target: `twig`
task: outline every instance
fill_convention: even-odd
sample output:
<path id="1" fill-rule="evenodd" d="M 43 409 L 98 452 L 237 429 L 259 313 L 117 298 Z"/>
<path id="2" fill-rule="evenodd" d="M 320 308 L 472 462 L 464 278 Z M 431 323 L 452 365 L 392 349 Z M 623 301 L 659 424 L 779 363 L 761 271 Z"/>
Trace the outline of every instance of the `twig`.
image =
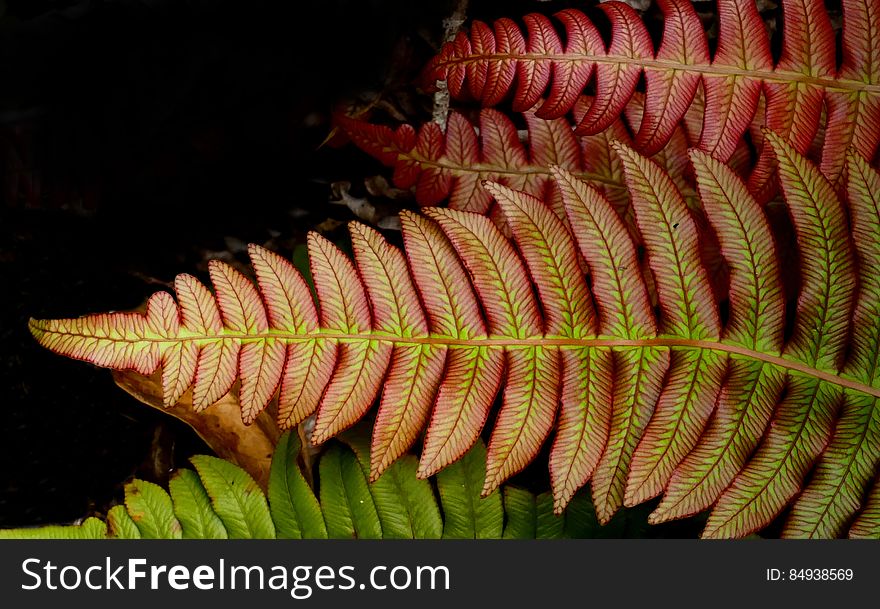
<path id="1" fill-rule="evenodd" d="M 437 80 L 437 91 L 434 93 L 433 102 L 432 120 L 436 123 L 445 131 L 449 109 L 450 98 L 446 82 Z M 443 21 L 444 31 L 443 42 L 451 42 L 460 30 L 466 18 L 468 4 L 468 0 L 458 0 L 455 8 L 452 14 Z"/>

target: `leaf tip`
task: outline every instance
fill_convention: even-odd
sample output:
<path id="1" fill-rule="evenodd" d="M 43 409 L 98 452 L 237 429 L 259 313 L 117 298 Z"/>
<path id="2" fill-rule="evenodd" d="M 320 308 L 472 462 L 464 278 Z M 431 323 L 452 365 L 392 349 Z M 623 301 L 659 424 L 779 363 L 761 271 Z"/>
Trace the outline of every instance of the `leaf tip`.
<path id="1" fill-rule="evenodd" d="M 377 481 L 387 469 L 390 465 L 388 457 L 384 453 L 370 449 L 370 469 L 368 478 L 370 483 L 373 483 Z"/>
<path id="2" fill-rule="evenodd" d="M 28 328 L 31 334 L 38 342 L 42 343 L 42 340 L 41 340 L 45 333 L 45 320 L 39 320 L 35 318 L 31 317 L 28 321 Z"/>
<path id="3" fill-rule="evenodd" d="M 316 428 L 313 432 L 310 439 L 310 443 L 314 446 L 319 446 L 328 440 L 329 436 L 325 430 Z"/>
<path id="4" fill-rule="evenodd" d="M 443 467 L 442 465 L 438 465 L 436 458 L 433 458 L 429 460 L 425 460 L 425 456 L 424 452 L 421 459 L 420 459 L 417 471 L 417 478 L 422 479 L 426 479 L 438 473 Z"/>
<path id="5" fill-rule="evenodd" d="M 690 148 L 687 150 L 687 154 L 692 163 L 705 163 L 711 156 L 710 154 L 698 148 Z"/>
<path id="6" fill-rule="evenodd" d="M 449 216 L 447 208 L 431 207 L 427 207 L 421 210 L 422 214 L 433 220 L 438 221 Z"/>
<path id="7" fill-rule="evenodd" d="M 259 413 L 255 408 L 251 408 L 242 412 L 242 421 L 245 426 L 249 426 L 254 423 Z"/>
<path id="8" fill-rule="evenodd" d="M 568 504 L 569 499 L 565 499 L 557 497 L 554 498 L 553 512 L 555 516 L 562 516 Z"/>
<path id="9" fill-rule="evenodd" d="M 484 484 L 480 493 L 480 498 L 486 498 L 498 489 L 502 481 L 499 475 L 495 474 L 496 475 L 488 476 L 486 478 Z"/>
<path id="10" fill-rule="evenodd" d="M 247 248 L 248 253 L 251 258 L 258 257 L 262 257 L 266 249 L 259 245 L 254 243 L 248 243 Z"/>
<path id="11" fill-rule="evenodd" d="M 718 539 L 724 537 L 719 534 L 721 529 L 717 527 L 712 527 L 711 524 L 707 524 L 700 536 L 701 539 Z"/>
<path id="12" fill-rule="evenodd" d="M 165 410 L 169 409 L 175 406 L 178 400 L 171 392 L 167 392 L 163 391 L 162 401 L 162 405 Z"/>
<path id="13" fill-rule="evenodd" d="M 634 150 L 619 140 L 611 140 L 610 145 L 616 153 L 622 160 L 627 157 L 631 157 L 636 154 Z"/>
<path id="14" fill-rule="evenodd" d="M 569 182 L 575 178 L 572 173 L 565 169 L 565 168 L 555 164 L 550 164 L 549 169 L 554 178 L 558 182 Z"/>
<path id="15" fill-rule="evenodd" d="M 769 144 L 778 161 L 781 155 L 790 156 L 793 151 L 788 143 L 780 136 L 775 132 L 765 127 L 762 129 L 762 133 L 765 139 Z"/>
<path id="16" fill-rule="evenodd" d="M 662 505 L 649 514 L 647 521 L 649 525 L 657 525 L 668 521 L 672 519 L 669 515 L 667 510 L 663 509 Z"/>

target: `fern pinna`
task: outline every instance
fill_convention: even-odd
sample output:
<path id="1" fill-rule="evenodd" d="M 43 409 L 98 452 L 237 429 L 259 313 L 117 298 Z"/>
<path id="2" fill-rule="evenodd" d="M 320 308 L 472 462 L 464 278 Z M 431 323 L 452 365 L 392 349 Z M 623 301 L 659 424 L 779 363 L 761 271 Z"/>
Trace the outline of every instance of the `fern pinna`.
<path id="1" fill-rule="evenodd" d="M 405 255 L 364 224 L 350 225 L 355 264 L 327 240 L 313 233 L 309 238 L 310 264 L 320 308 L 316 308 L 307 284 L 288 261 L 255 245 L 250 250 L 259 288 L 223 262 L 212 262 L 210 272 L 216 295 L 188 274 L 176 278 L 177 303 L 164 291 L 151 296 L 145 314 L 117 313 L 30 323 L 35 338 L 54 351 L 101 365 L 149 374 L 161 366 L 166 404 L 173 404 L 192 384 L 193 404 L 202 409 L 227 392 L 239 376 L 242 417 L 252 421 L 278 392 L 278 421 L 287 428 L 316 412 L 312 442 L 321 443 L 364 416 L 381 392 L 372 438 L 370 475 L 374 480 L 426 430 L 418 472 L 428 477 L 459 458 L 477 441 L 500 387 L 504 396 L 489 441 L 484 494 L 532 461 L 555 426 L 548 464 L 556 510 L 561 511 L 577 490 L 589 481 L 598 516 L 605 523 L 622 504 L 633 505 L 664 494 L 651 520 L 659 522 L 712 509 L 704 536 L 741 536 L 765 526 L 794 499 L 785 530 L 787 536 L 835 536 L 847 529 L 860 509 L 880 459 L 880 211 L 880 177 L 856 152 L 848 155 L 847 207 L 818 169 L 775 134 L 768 132 L 797 239 L 800 286 L 792 323 L 787 324 L 781 278 L 777 253 L 765 213 L 731 169 L 703 152 L 692 151 L 691 158 L 706 215 L 719 240 L 730 277 L 724 317 L 700 257 L 697 226 L 673 180 L 654 163 L 618 142 L 614 147 L 623 165 L 648 262 L 642 266 L 632 236 L 605 197 L 561 168 L 553 168 L 568 220 L 567 227 L 540 199 L 488 182 L 513 234 L 512 243 L 483 215 L 438 208 L 401 214 Z M 867 509 L 852 530 L 877 529 L 876 509 Z M 657 311 L 650 305 L 649 286 L 660 303 Z"/>
<path id="2" fill-rule="evenodd" d="M 592 134 L 604 130 L 617 118 L 636 89 L 642 72 L 645 76 L 645 117 L 636 134 L 636 149 L 649 156 L 662 148 L 688 109 L 701 83 L 705 94 L 705 114 L 699 147 L 725 162 L 731 157 L 745 131 L 750 127 L 763 90 L 765 112 L 760 122 L 790 141 L 798 152 L 806 155 L 821 126 L 825 128 L 820 168 L 837 187 L 842 175 L 846 150 L 851 146 L 866 159 L 873 159 L 880 140 L 880 51 L 877 47 L 877 34 L 880 30 L 880 4 L 875 0 L 843 0 L 842 58 L 838 68 L 831 22 L 822 0 L 783 0 L 783 36 L 781 57 L 774 66 L 769 39 L 754 0 L 718 0 L 718 46 L 711 60 L 705 32 L 689 0 L 657 0 L 664 15 L 664 33 L 656 52 L 643 22 L 628 5 L 614 1 L 600 4 L 611 23 L 611 39 L 607 47 L 595 26 L 581 11 L 567 9 L 555 15 L 565 32 L 565 46 L 550 19 L 536 13 L 524 17 L 526 34 L 510 19 L 499 19 L 493 27 L 474 21 L 469 35 L 464 33 L 445 45 L 426 70 L 426 81 L 445 80 L 453 97 L 474 97 L 485 106 L 497 105 L 513 89 L 513 110 L 528 111 L 547 93 L 536 114 L 543 118 L 559 117 L 569 111 L 594 74 L 595 101 L 579 121 L 577 133 Z M 765 146 L 748 185 L 757 196 L 768 196 L 774 169 L 771 151 Z"/>

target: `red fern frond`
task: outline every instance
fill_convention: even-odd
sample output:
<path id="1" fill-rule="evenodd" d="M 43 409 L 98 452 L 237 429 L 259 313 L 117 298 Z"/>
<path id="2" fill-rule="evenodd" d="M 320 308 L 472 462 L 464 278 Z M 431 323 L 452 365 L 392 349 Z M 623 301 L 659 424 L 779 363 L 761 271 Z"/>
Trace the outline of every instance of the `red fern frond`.
<path id="1" fill-rule="evenodd" d="M 394 170 L 393 181 L 398 188 L 413 188 L 417 203 L 422 206 L 434 206 L 446 202 L 448 207 L 497 217 L 490 194 L 479 185 L 487 179 L 529 193 L 547 202 L 560 217 L 565 218 L 562 202 L 552 176 L 551 166 L 562 167 L 599 189 L 614 205 L 634 234 L 638 236 L 620 161 L 611 148 L 611 141 L 632 144 L 627 125 L 618 118 L 604 132 L 589 136 L 575 136 L 566 118 L 546 120 L 537 117 L 532 110 L 522 114 L 528 128 L 528 140 L 521 141 L 513 122 L 499 111 L 482 109 L 479 125 L 473 125 L 459 113 L 451 112 L 445 134 L 436 123 L 426 123 L 417 131 L 411 125 L 402 125 L 395 129 L 342 116 L 337 118 L 339 125 L 358 147 Z M 665 147 L 651 158 L 673 178 L 692 209 L 699 210 L 699 201 L 690 178 L 687 150 L 699 140 L 689 138 L 683 123 L 675 129 Z M 626 121 L 637 128 L 643 119 L 644 97 L 636 93 L 626 107 Z M 732 165 L 739 170 L 750 163 L 748 147 L 742 141 Z M 590 105 L 590 97 L 580 97 L 571 111 L 576 122 L 585 115 Z"/>
<path id="2" fill-rule="evenodd" d="M 880 5 L 875 1 L 843 0 L 843 52 L 839 69 L 830 19 L 822 1 L 784 1 L 782 56 L 774 66 L 764 25 L 752 0 L 718 0 L 719 25 L 717 50 L 711 60 L 704 31 L 689 0 L 657 0 L 664 15 L 664 36 L 656 52 L 638 15 L 624 3 L 609 2 L 599 5 L 611 22 L 611 40 L 607 48 L 592 22 L 582 12 L 567 9 L 555 15 L 565 32 L 565 46 L 550 19 L 536 13 L 524 17 L 525 33 L 509 19 L 498 20 L 493 28 L 479 22 L 445 46 L 424 71 L 426 81 L 446 80 L 453 97 L 473 97 L 487 107 L 500 102 L 511 90 L 514 110 L 525 111 L 547 96 L 535 114 L 548 120 L 566 114 L 590 81 L 594 82 L 595 100 L 578 124 L 577 134 L 598 134 L 618 117 L 633 94 L 642 72 L 646 80 L 645 117 L 635 138 L 636 148 L 645 155 L 655 154 L 666 143 L 691 104 L 701 84 L 706 94 L 699 148 L 726 162 L 751 124 L 763 92 L 765 99 L 762 123 L 780 134 L 801 154 L 807 154 L 821 125 L 824 138 L 821 155 L 821 170 L 838 188 L 848 147 L 852 147 L 864 158 L 872 161 L 880 142 L 880 59 L 876 45 L 880 24 Z M 748 183 L 759 199 L 766 197 L 772 185 L 773 155 L 759 140 L 761 158 Z M 824 107 L 827 124 L 821 124 Z"/>
<path id="3" fill-rule="evenodd" d="M 561 212 L 561 202 L 553 190 L 550 166 L 555 165 L 565 168 L 598 187 L 623 210 L 628 202 L 619 163 L 608 147 L 611 140 L 630 141 L 626 127 L 619 119 L 604 134 L 576 138 L 567 119 L 542 120 L 532 112 L 523 113 L 528 129 L 527 145 L 520 141 L 515 125 L 507 116 L 493 109 L 482 109 L 478 126 L 472 125 L 462 114 L 451 112 L 445 134 L 436 123 L 426 123 L 416 132 L 411 125 L 402 125 L 395 130 L 342 116 L 337 119 L 339 125 L 357 146 L 394 170 L 393 181 L 398 188 L 414 188 L 417 203 L 421 206 L 436 206 L 446 201 L 449 208 L 488 214 L 493 198 L 479 185 L 487 179 L 556 203 L 553 207 Z M 583 100 L 574 107 L 575 114 L 584 112 L 589 103 Z"/>
<path id="4" fill-rule="evenodd" d="M 151 296 L 144 314 L 118 313 L 30 323 L 38 342 L 59 353 L 109 367 L 151 374 L 161 366 L 165 403 L 171 405 L 191 387 L 198 408 L 228 392 L 238 378 L 243 420 L 252 421 L 277 394 L 279 421 L 286 428 L 315 413 L 314 442 L 320 443 L 351 425 L 379 401 L 372 442 L 371 476 L 375 479 L 426 430 L 418 474 L 429 476 L 461 457 L 479 438 L 499 391 L 503 402 L 490 432 L 485 494 L 532 462 L 554 430 L 549 465 L 555 508 L 560 513 L 577 490 L 589 482 L 599 519 L 605 523 L 618 508 L 664 495 L 651 520 L 658 522 L 711 509 L 704 537 L 738 537 L 763 528 L 789 505 L 785 536 L 842 536 L 870 535 L 878 528 L 876 473 L 880 458 L 880 214 L 880 176 L 853 150 L 847 160 L 846 200 L 839 198 L 830 180 L 779 135 L 768 131 L 764 139 L 774 154 L 801 261 L 797 267 L 782 269 L 767 214 L 733 170 L 704 152 L 693 149 L 691 159 L 708 228 L 701 228 L 674 180 L 660 166 L 619 142 L 613 145 L 632 195 L 631 209 L 643 239 L 639 244 L 605 196 L 561 167 L 550 167 L 568 223 L 537 198 L 494 182 L 486 184 L 514 238 L 508 240 L 487 216 L 439 207 L 400 216 L 406 251 L 394 249 L 372 228 L 350 225 L 354 262 L 324 238 L 312 234 L 307 242 L 319 306 L 291 263 L 261 247 L 250 247 L 258 286 L 224 263 L 210 264 L 214 294 L 187 274 L 176 280 L 177 301 L 165 292 Z M 728 315 L 722 317 L 700 242 L 710 229 L 729 268 Z M 799 288 L 791 330 L 787 332 L 781 273 L 798 274 Z"/>

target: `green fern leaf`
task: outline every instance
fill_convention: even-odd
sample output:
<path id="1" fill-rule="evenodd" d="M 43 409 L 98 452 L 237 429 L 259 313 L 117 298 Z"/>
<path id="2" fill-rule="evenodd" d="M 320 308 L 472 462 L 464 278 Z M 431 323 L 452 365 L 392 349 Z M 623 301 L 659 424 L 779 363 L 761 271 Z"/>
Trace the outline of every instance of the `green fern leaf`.
<path id="1" fill-rule="evenodd" d="M 144 539 L 180 539 L 182 534 L 181 525 L 175 516 L 171 498 L 165 490 L 156 484 L 136 479 L 125 485 L 125 503 L 128 513 Z"/>
<path id="2" fill-rule="evenodd" d="M 219 458 L 201 455 L 191 457 L 191 462 L 196 469 L 203 485 L 209 496 L 214 510 L 222 522 L 230 539 L 266 539 L 275 537 L 275 529 L 264 494 L 254 480 L 245 472 L 236 466 Z"/>
<path id="3" fill-rule="evenodd" d="M 506 485 L 503 489 L 504 507 L 506 521 L 503 535 L 504 539 L 615 538 L 624 537 L 624 518 L 618 515 L 608 524 L 604 526 L 599 523 L 593 503 L 585 492 L 580 492 L 573 497 L 561 514 L 557 513 L 554 499 L 551 493 L 542 493 L 536 496 L 526 490 Z"/>
<path id="4" fill-rule="evenodd" d="M 286 432 L 280 437 L 272 460 L 268 492 L 270 511 L 275 525 L 278 538 L 295 539 L 327 538 L 327 531 L 320 505 L 311 488 L 308 484 L 297 462 L 301 447 L 300 441 L 296 433 Z"/>
<path id="5" fill-rule="evenodd" d="M 115 505 L 108 511 L 107 518 L 107 524 L 109 529 L 108 536 L 111 538 L 126 539 L 138 539 L 142 538 L 141 532 L 124 505 Z"/>
<path id="6" fill-rule="evenodd" d="M 847 489 L 863 489 L 876 471 L 877 464 L 880 459 L 880 409 L 876 401 L 861 395 L 848 395 L 832 437 L 817 466 L 813 479 L 794 504 L 784 533 L 787 537 L 810 538 L 837 538 L 843 531 L 846 521 L 861 508 L 860 495 Z"/>
<path id="7" fill-rule="evenodd" d="M 553 499 L 550 493 L 541 493 L 535 497 L 536 517 L 536 530 L 535 535 L 536 539 L 560 539 L 565 537 L 565 518 L 556 514 L 553 509 Z"/>
<path id="8" fill-rule="evenodd" d="M 405 455 L 396 461 L 377 479 L 369 484 L 369 489 L 374 501 L 381 523 L 383 538 L 390 539 L 438 539 L 442 536 L 443 524 L 439 509 L 430 484 L 427 480 L 417 478 L 418 461 L 413 455 Z M 340 438 L 352 448 L 365 474 L 369 475 L 371 462 L 370 449 L 370 437 L 359 427 L 343 434 Z"/>
<path id="9" fill-rule="evenodd" d="M 497 538 L 502 536 L 504 516 L 501 493 L 497 490 L 485 497 L 480 496 L 485 477 L 486 448 L 480 440 L 458 461 L 452 464 L 437 474 L 437 484 L 441 499 L 441 505 L 445 518 L 443 538 L 468 539 Z"/>
<path id="10" fill-rule="evenodd" d="M 169 481 L 169 490 L 174 507 L 174 512 L 182 527 L 182 537 L 186 539 L 226 539 L 228 535 L 223 523 L 214 511 L 208 494 L 195 472 L 186 469 L 176 470 Z"/>
<path id="11" fill-rule="evenodd" d="M 536 539 L 536 502 L 535 497 L 531 492 L 512 486 L 506 485 L 503 489 L 503 505 L 506 516 L 503 534 L 503 539 Z"/>
<path id="12" fill-rule="evenodd" d="M 610 537 L 622 537 L 622 531 L 616 518 L 604 527 L 598 521 L 595 508 L 586 493 L 580 492 L 573 497 L 566 507 L 564 512 L 560 514 L 554 510 L 554 499 L 551 493 L 541 493 L 535 498 L 536 512 L 536 526 L 535 537 L 539 539 L 554 539 L 565 538 L 584 539 Z"/>
<path id="13" fill-rule="evenodd" d="M 381 539 L 383 535 L 380 520 L 363 469 L 352 452 L 334 444 L 322 457 L 319 466 L 321 484 L 320 491 L 320 500 L 329 537 L 343 539 L 351 538 L 374 539 Z"/>
<path id="14" fill-rule="evenodd" d="M 328 528 L 333 537 L 440 538 L 445 526 L 430 482 L 417 477 L 417 461 L 413 455 L 405 455 L 372 484 L 365 482 L 371 464 L 365 427 L 344 433 L 342 439 L 355 449 L 335 442 L 319 457 L 319 476 L 316 483 L 322 490 L 323 505 L 319 505 L 297 461 L 299 442 L 295 434 L 283 434 L 274 455 L 273 475 L 270 481 L 270 512 L 278 538 L 328 538 Z M 247 474 L 231 463 L 219 466 L 215 457 L 194 457 L 206 484 L 194 470 L 177 470 L 169 482 L 171 499 L 155 485 L 137 479 L 127 487 L 130 507 L 115 505 L 107 513 L 107 525 L 94 517 L 77 526 L 56 526 L 0 531 L 0 538 L 108 538 L 128 539 L 174 537 L 178 520 L 184 539 L 227 539 L 227 525 L 236 537 L 270 536 L 271 531 L 259 531 L 266 514 L 261 502 L 246 506 L 249 500 L 242 489 L 249 486 Z M 618 514 L 608 526 L 600 526 L 587 492 L 577 493 L 560 516 L 555 514 L 555 500 L 549 492 L 536 496 L 524 489 L 504 486 L 484 499 L 479 494 L 485 469 L 486 449 L 480 441 L 462 461 L 443 471 L 438 482 L 444 502 L 447 537 L 497 538 L 503 528 L 505 539 L 620 537 L 627 533 L 628 512 Z M 169 500 L 173 505 L 174 515 L 169 514 Z M 645 522 L 642 514 L 635 522 Z"/>
<path id="15" fill-rule="evenodd" d="M 572 498 L 563 515 L 564 519 L 563 536 L 567 538 L 581 539 L 602 538 L 618 538 L 623 537 L 622 523 L 624 519 L 620 513 L 609 522 L 603 525 L 597 520 L 597 513 L 587 492 L 582 490 Z"/>
<path id="16" fill-rule="evenodd" d="M 108 529 L 106 523 L 96 517 L 89 517 L 80 524 L 64 526 L 60 525 L 52 525 L 37 527 L 0 530 L 0 539 L 102 539 L 107 537 Z"/>

